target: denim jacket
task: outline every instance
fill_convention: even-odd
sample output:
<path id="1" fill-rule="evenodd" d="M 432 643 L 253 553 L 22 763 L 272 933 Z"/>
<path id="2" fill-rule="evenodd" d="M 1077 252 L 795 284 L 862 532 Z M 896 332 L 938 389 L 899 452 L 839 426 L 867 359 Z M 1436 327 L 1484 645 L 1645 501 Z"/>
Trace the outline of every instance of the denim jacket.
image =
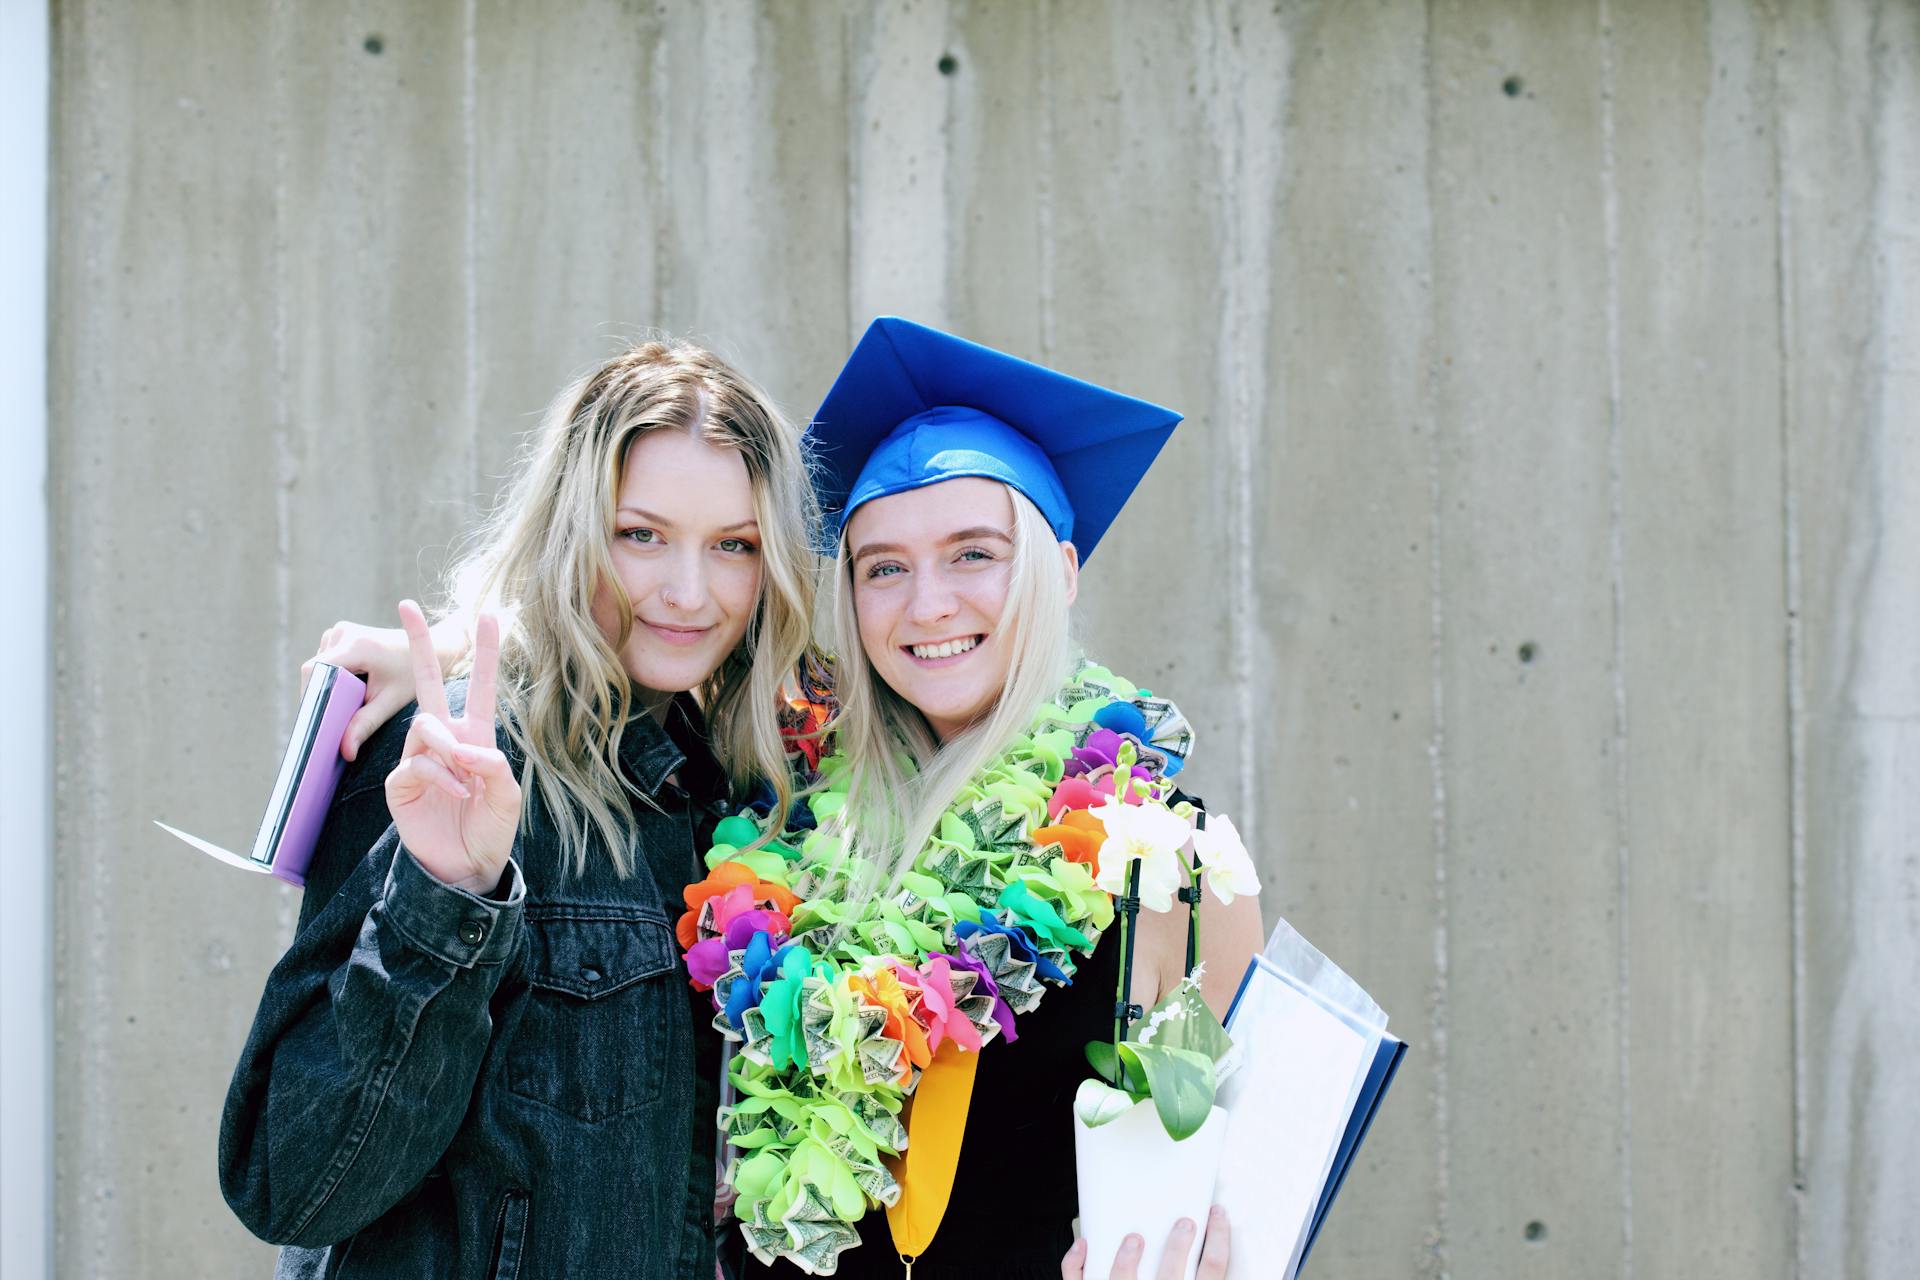
<path id="1" fill-rule="evenodd" d="M 313 861 L 295 942 L 271 973 L 227 1096 L 219 1143 L 220 1176 L 228 1204 L 254 1234 L 283 1245 L 277 1276 L 483 1280 L 564 1276 L 571 1280 L 681 1280 L 714 1275 L 714 1153 L 719 1043 L 691 988 L 674 938 L 673 917 L 724 797 L 724 778 L 704 743 L 696 709 L 683 697 L 662 724 L 641 716 L 622 734 L 621 766 L 659 810 L 635 803 L 634 870 L 622 880 L 599 849 L 584 876 L 562 866 L 556 831 L 529 789 L 511 864 L 494 894 L 480 897 L 439 883 L 401 845 L 386 808 L 383 779 L 398 764 L 411 708 L 369 740 L 339 787 Z"/>

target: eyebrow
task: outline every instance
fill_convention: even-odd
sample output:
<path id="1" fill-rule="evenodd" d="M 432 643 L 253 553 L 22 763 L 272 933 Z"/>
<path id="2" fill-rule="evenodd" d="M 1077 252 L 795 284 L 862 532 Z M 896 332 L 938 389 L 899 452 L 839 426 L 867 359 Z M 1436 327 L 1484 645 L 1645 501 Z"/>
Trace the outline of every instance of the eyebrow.
<path id="1" fill-rule="evenodd" d="M 983 539 L 995 539 L 1012 545 L 1011 535 L 1006 531 L 989 526 L 977 526 L 955 532 L 944 539 L 944 545 Z M 852 558 L 854 562 L 873 555 L 884 554 L 902 554 L 907 549 L 900 545 L 892 543 L 869 543 L 860 547 Z"/>
<path id="2" fill-rule="evenodd" d="M 673 521 L 662 516 L 636 507 L 623 506 L 618 508 L 616 514 L 636 517 L 647 522 L 669 528 L 677 527 Z M 720 532 L 731 532 L 757 526 L 757 519 L 750 517 L 721 528 Z"/>

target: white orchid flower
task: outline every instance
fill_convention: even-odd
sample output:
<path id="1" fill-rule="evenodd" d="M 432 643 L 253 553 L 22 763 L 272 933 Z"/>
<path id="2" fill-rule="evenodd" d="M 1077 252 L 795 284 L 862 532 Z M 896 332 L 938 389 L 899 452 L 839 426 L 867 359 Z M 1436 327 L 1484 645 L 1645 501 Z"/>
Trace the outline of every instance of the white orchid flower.
<path id="1" fill-rule="evenodd" d="M 1143 907 L 1162 912 L 1171 909 L 1176 893 L 1187 881 L 1187 869 L 1180 853 L 1195 833 L 1189 821 L 1156 804 L 1128 805 L 1110 798 L 1092 811 L 1105 828 L 1106 838 L 1099 852 L 1098 887 L 1117 896 L 1126 893 L 1129 867 L 1136 861 L 1141 867 L 1140 894 Z"/>
<path id="2" fill-rule="evenodd" d="M 1235 897 L 1257 895 L 1261 888 L 1256 869 L 1232 821 L 1223 814 L 1209 814 L 1204 828 L 1196 828 L 1191 837 L 1209 886 L 1222 903 L 1231 903 Z"/>

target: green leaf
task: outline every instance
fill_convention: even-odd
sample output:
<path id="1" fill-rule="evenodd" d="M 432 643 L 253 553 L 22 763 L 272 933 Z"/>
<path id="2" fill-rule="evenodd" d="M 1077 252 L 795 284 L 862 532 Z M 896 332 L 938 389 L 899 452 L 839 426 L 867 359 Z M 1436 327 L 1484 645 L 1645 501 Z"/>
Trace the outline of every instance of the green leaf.
<path id="1" fill-rule="evenodd" d="M 1120 1078 L 1120 1068 L 1114 1045 L 1108 1041 L 1091 1041 L 1085 1045 L 1085 1055 L 1092 1068 L 1102 1080 L 1111 1085 L 1117 1084 Z"/>
<path id="2" fill-rule="evenodd" d="M 1133 1029 L 1130 1039 L 1137 1039 L 1139 1031 L 1154 1023 L 1155 1015 L 1167 1014 L 1175 1005 L 1183 1009 L 1181 1016 L 1162 1016 L 1153 1033 L 1151 1044 L 1197 1052 L 1216 1063 L 1233 1047 L 1229 1035 L 1202 998 L 1195 984 L 1182 982 L 1156 1005 Z"/>
<path id="3" fill-rule="evenodd" d="M 1076 1094 L 1074 1105 L 1076 1115 L 1089 1128 L 1099 1127 L 1127 1113 L 1138 1101 L 1130 1094 L 1098 1080 L 1089 1079 L 1081 1082 Z"/>
<path id="4" fill-rule="evenodd" d="M 1138 1054 L 1134 1052 L 1135 1046 L 1130 1042 L 1118 1045 L 1118 1059 L 1123 1069 L 1124 1078 L 1114 1081 L 1118 1086 L 1145 1097 L 1149 1089 L 1149 1080 L 1143 1063 Z"/>
<path id="5" fill-rule="evenodd" d="M 1206 1122 L 1217 1089 L 1213 1061 L 1201 1053 L 1155 1044 L 1121 1046 L 1120 1055 L 1124 1061 L 1129 1055 L 1138 1060 L 1148 1083 L 1148 1090 L 1164 1128 L 1176 1142 L 1190 1137 Z"/>

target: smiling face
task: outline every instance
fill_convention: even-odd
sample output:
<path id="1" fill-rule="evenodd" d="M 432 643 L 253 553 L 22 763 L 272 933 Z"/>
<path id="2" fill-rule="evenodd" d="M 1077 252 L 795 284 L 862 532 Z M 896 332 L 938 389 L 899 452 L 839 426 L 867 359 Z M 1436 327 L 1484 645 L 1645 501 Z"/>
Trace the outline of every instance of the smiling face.
<path id="1" fill-rule="evenodd" d="M 877 498 L 856 509 L 847 526 L 855 610 L 862 647 L 878 676 L 896 693 L 920 711 L 939 740 L 946 741 L 988 713 L 1006 686 L 1015 648 L 1015 636 L 1001 631 L 1014 571 L 1014 497 L 1005 484 L 968 476 Z M 1075 554 L 1070 544 L 1061 543 L 1071 601 L 1075 579 Z"/>
<path id="2" fill-rule="evenodd" d="M 681 430 L 663 429 L 640 434 L 628 448 L 617 493 L 610 559 L 628 605 L 632 627 L 619 655 L 624 670 L 641 688 L 664 695 L 701 685 L 739 645 L 758 605 L 761 580 L 760 543 L 752 486 L 742 455 Z M 593 619 L 609 642 L 618 645 L 622 619 L 620 595 L 603 582 L 593 598 Z"/>

